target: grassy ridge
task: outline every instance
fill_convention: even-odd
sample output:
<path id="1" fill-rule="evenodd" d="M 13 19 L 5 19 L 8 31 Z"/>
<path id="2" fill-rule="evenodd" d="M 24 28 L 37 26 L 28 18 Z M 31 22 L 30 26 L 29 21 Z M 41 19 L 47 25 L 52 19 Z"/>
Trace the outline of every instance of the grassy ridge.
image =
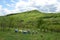
<path id="1" fill-rule="evenodd" d="M 14 28 L 25 28 L 34 29 L 34 28 L 47 29 L 47 30 L 50 29 L 48 30 L 60 31 L 60 13 L 43 13 L 36 10 L 32 10 L 34 11 L 30 11 L 21 13 L 12 14 L 4 16 L 1 16 L 0 19 L 0 26 L 2 30 L 9 28 L 7 29 Z"/>
<path id="2" fill-rule="evenodd" d="M 40 32 L 37 34 L 25 34 L 12 32 L 2 32 L 0 31 L 1 32 L 0 35 L 0 40 L 60 40 L 60 33 L 52 32 L 54 33 L 46 33 Z M 42 35 L 42 36 L 41 37 L 41 35 Z"/>
<path id="3" fill-rule="evenodd" d="M 55 13 L 43 13 L 36 10 L 32 10 L 34 11 L 30 11 L 21 13 L 11 14 L 4 16 L 0 16 L 0 40 L 60 40 L 60 13 L 55 14 L 57 13 L 53 14 Z M 15 33 L 15 29 L 17 28 L 20 29 L 24 29 L 22 30 L 26 29 L 30 29 L 31 33 L 30 31 L 30 34 L 26 33 L 28 34 L 24 34 L 21 32 Z M 37 31 L 37 33 L 33 33 L 32 31 L 34 30 L 34 32 Z M 38 31 L 38 29 L 39 29 L 39 30 Z M 42 33 L 42 31 L 43 31 L 43 32 Z M 47 32 L 46 33 L 46 31 L 47 31 Z"/>

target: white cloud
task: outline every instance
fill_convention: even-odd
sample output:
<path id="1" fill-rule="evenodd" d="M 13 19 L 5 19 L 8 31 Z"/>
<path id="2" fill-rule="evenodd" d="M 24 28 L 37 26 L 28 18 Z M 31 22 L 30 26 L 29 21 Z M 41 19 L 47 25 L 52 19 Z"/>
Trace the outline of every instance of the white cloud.
<path id="1" fill-rule="evenodd" d="M 12 6 L 10 4 L 6 4 L 8 6 Z"/>
<path id="2" fill-rule="evenodd" d="M 15 4 L 5 4 L 9 7 L 13 7 L 14 9 Z"/>
<path id="3" fill-rule="evenodd" d="M 31 10 L 36 9 L 40 9 L 35 6 L 41 7 L 39 6 L 41 6 L 43 10 L 45 6 L 45 10 L 46 9 L 50 10 L 49 7 L 47 9 L 46 5 L 50 5 L 55 4 L 53 5 L 57 4 L 57 0 L 30 0 L 27 2 L 20 0 L 20 1 L 16 3 L 15 8 L 16 9 L 20 10 L 18 11 L 22 10 L 22 11 L 26 10 L 30 9 L 28 10 L 33 9 Z M 47 12 L 47 11 L 46 10 L 46 12 Z"/>
<path id="4" fill-rule="evenodd" d="M 0 6 L 0 16 L 5 14 L 1 13 L 3 12 L 3 9 L 1 4 Z"/>
<path id="5" fill-rule="evenodd" d="M 15 3 L 15 1 L 13 0 L 10 1 Z"/>
<path id="6" fill-rule="evenodd" d="M 7 9 L 8 8 L 3 8 L 1 4 L 0 7 L 0 16 L 1 16 L 12 13 L 12 11 Z"/>
<path id="7" fill-rule="evenodd" d="M 24 12 L 22 11 L 32 10 L 37 9 L 32 6 L 33 2 L 28 1 L 30 2 L 26 2 L 21 0 L 15 4 L 15 9 L 11 11 L 14 12 L 22 12 L 20 11 Z"/>
<path id="8" fill-rule="evenodd" d="M 56 5 L 57 8 L 56 12 L 60 12 L 60 5 L 59 1 Z"/>
<path id="9" fill-rule="evenodd" d="M 57 0 L 48 0 L 47 3 L 48 4 L 56 4 L 57 2 Z"/>
<path id="10" fill-rule="evenodd" d="M 59 12 L 60 10 L 60 2 L 59 2 L 56 0 L 27 0 L 29 1 L 25 0 L 27 1 L 23 0 L 20 0 L 17 2 L 13 0 L 10 1 L 14 3 L 15 4 L 5 4 L 9 7 L 13 7 L 15 9 L 11 10 L 7 9 L 9 8 L 5 8 L 3 9 L 1 5 L 0 8 L 1 11 L 1 7 L 7 15 L 9 13 L 21 12 L 31 10 L 37 9 L 40 10 L 44 10 L 44 12 L 49 12 L 54 11 L 51 9 L 54 9 L 54 7 L 57 8 L 56 12 Z M 48 6 L 45 5 L 52 5 L 51 8 Z M 53 5 L 54 5 L 55 6 L 53 6 Z M 49 10 L 50 10 L 51 11 L 49 11 Z"/>
<path id="11" fill-rule="evenodd" d="M 0 5 L 0 11 L 2 9 L 2 5 Z"/>
<path id="12" fill-rule="evenodd" d="M 45 7 L 45 5 L 48 5 L 57 4 L 57 0 L 30 0 L 27 2 L 21 0 L 15 4 L 15 9 L 18 9 L 19 11 L 22 10 L 22 11 L 27 10 L 31 8 L 32 9 L 40 9 L 35 7 L 36 6 L 37 6 L 41 7 L 39 6 Z M 44 9 L 44 8 L 43 7 L 43 9 Z"/>
<path id="13" fill-rule="evenodd" d="M 19 1 L 18 3 L 17 1 L 15 8 L 24 8 L 25 6 L 25 8 L 29 7 L 33 7 L 32 6 L 33 3 L 29 1 L 30 2 Z"/>
<path id="14" fill-rule="evenodd" d="M 11 11 L 5 8 L 5 9 L 2 10 L 8 14 L 12 12 Z"/>

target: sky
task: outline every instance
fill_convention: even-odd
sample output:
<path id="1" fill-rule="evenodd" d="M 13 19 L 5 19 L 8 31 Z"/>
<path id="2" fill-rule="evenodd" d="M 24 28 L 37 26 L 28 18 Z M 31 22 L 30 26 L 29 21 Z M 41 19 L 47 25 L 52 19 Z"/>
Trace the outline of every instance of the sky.
<path id="1" fill-rule="evenodd" d="M 0 16 L 7 15 L 8 14 L 21 12 L 33 10 L 38 10 L 44 12 L 60 12 L 60 0 L 0 0 Z"/>

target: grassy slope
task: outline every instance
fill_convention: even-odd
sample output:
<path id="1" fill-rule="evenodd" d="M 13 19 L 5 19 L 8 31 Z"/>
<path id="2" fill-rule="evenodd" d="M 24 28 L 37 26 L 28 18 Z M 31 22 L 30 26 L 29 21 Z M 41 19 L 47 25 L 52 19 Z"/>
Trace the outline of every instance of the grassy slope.
<path id="1" fill-rule="evenodd" d="M 0 22 L 3 20 L 8 20 L 8 23 L 11 19 L 12 20 L 14 24 L 17 24 L 20 20 L 24 20 L 25 21 L 22 23 L 26 24 L 27 22 L 32 21 L 36 21 L 37 18 L 40 17 L 44 16 L 44 14 L 42 14 L 38 11 L 34 10 L 32 11 L 31 11 L 20 13 L 10 15 L 2 17 L 1 16 L 2 20 Z M 7 25 L 7 22 L 6 23 Z M 11 21 L 11 23 L 12 23 L 12 22 Z M 29 24 L 30 23 L 28 23 L 28 24 Z M 15 26 L 16 26 L 17 25 L 15 25 Z"/>
<path id="2" fill-rule="evenodd" d="M 33 10 L 33 11 L 28 11 L 29 12 L 17 13 L 17 14 L 11 14 L 6 16 L 0 17 L 0 26 L 1 26 L 1 23 L 6 25 L 4 25 L 8 27 L 9 25 L 11 25 L 11 27 L 15 27 L 16 26 L 16 27 L 23 27 L 22 25 L 24 25 L 24 27 L 29 27 L 29 28 L 36 28 L 38 24 L 38 22 L 37 21 L 41 19 L 45 22 L 42 24 L 42 26 L 47 27 L 48 29 L 54 29 L 54 30 L 57 29 L 60 30 L 60 13 L 57 13 L 57 14 L 55 13 L 55 14 L 54 13 L 52 14 L 52 13 L 46 13 L 47 14 L 40 12 L 36 10 Z M 41 25 L 39 21 L 39 27 Z M 23 23 L 20 22 L 23 21 Z M 9 24 L 10 22 L 11 24 Z M 21 25 L 20 24 L 21 24 Z M 8 26 L 7 25 L 8 25 Z M 28 26 L 27 26 L 28 25 Z"/>
<path id="3" fill-rule="evenodd" d="M 34 29 L 34 28 L 37 28 L 37 24 L 36 23 L 40 23 L 38 20 L 42 19 L 44 22 L 42 27 L 47 27 L 48 29 L 60 29 L 60 23 L 57 23 L 60 22 L 60 14 L 45 14 L 45 13 L 41 13 L 42 12 L 36 11 L 37 10 L 29 11 L 29 12 L 18 13 L 18 14 L 8 15 L 8 16 L 0 17 L 0 27 L 1 27 L 1 22 L 4 26 L 6 28 L 6 27 L 9 27 L 10 24 L 12 27 L 18 27 L 18 23 L 20 28 L 24 26 L 21 26 L 22 25 L 21 20 L 25 20 L 23 21 L 23 25 L 25 25 L 24 27 L 33 28 Z M 44 32 L 39 32 L 38 34 L 27 34 L 25 35 L 26 34 L 16 33 L 14 31 L 12 31 L 11 32 L 9 31 L 9 32 L 2 32 L 0 31 L 0 40 L 60 40 L 60 33 L 57 33 L 57 32 L 47 32 L 47 33 L 44 33 Z M 34 23 L 34 25 L 31 24 Z M 43 35 L 43 37 L 40 36 Z M 31 23 L 31 21 L 33 22 Z M 55 21 L 56 23 L 54 23 Z M 37 21 L 38 21 L 38 22 Z M 11 24 L 10 23 L 11 23 Z M 19 23 L 20 23 L 20 24 Z M 4 25 L 5 24 L 5 25 Z M 20 24 L 21 24 L 21 25 Z M 27 24 L 27 25 L 26 25 Z M 40 26 L 40 25 L 39 25 Z"/>
<path id="4" fill-rule="evenodd" d="M 40 32 L 37 34 L 25 34 L 12 32 L 2 32 L 0 31 L 1 32 L 0 35 L 0 40 L 60 40 L 60 33 L 52 32 L 53 33 L 47 32 L 48 33 Z M 41 36 L 42 34 L 42 38 Z"/>

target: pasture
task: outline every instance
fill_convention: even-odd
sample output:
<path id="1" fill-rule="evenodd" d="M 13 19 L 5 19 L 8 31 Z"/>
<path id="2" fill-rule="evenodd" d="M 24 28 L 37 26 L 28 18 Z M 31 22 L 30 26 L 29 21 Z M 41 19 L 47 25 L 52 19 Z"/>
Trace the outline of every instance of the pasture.
<path id="1" fill-rule="evenodd" d="M 0 16 L 0 40 L 60 40 L 60 13 L 43 13 L 36 10 L 31 10 L 33 11 L 29 11 L 21 13 L 12 14 L 4 16 Z M 25 30 L 23 33 L 22 30 L 23 30 L 25 29 L 30 29 L 31 30 L 30 33 L 24 33 L 28 31 Z M 14 32 L 16 31 L 14 30 L 18 28 L 19 29 L 23 29 L 18 31 L 20 31 L 22 32 L 17 32 L 17 29 L 16 32 Z M 38 33 L 35 32 L 37 29 L 42 29 L 36 32 Z M 33 30 L 34 30 L 34 31 L 33 32 Z"/>
<path id="2" fill-rule="evenodd" d="M 5 32 L 1 31 L 0 32 L 0 40 L 60 40 L 60 33 L 54 32 L 38 32 L 37 34 L 33 33 L 27 34 L 29 33 L 25 34 L 24 34 L 20 32 L 15 33 L 14 31 L 3 31 Z"/>

